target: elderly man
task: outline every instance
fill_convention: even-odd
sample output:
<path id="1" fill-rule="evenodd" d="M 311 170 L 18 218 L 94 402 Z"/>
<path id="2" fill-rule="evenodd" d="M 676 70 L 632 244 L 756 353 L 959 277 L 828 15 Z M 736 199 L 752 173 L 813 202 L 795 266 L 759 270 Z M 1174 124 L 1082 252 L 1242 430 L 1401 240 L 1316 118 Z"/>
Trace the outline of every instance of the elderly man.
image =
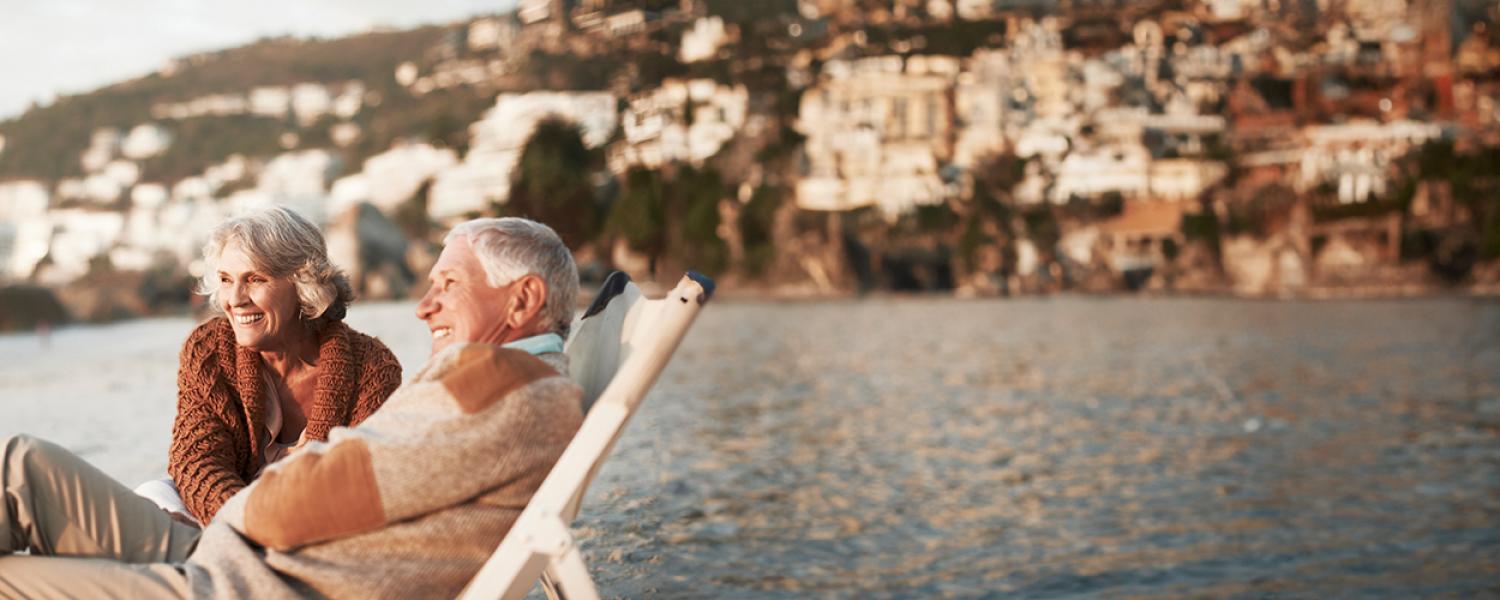
<path id="1" fill-rule="evenodd" d="M 30 550 L 30 555 L 0 556 L 0 597 L 176 598 L 193 597 L 453 597 L 504 537 L 580 425 L 579 390 L 566 376 L 566 357 L 561 352 L 577 293 L 577 271 L 569 252 L 551 228 L 525 219 L 482 219 L 456 226 L 430 275 L 431 287 L 416 309 L 432 334 L 432 358 L 373 415 L 354 429 L 334 428 L 327 443 L 313 443 L 275 465 L 228 501 L 200 535 L 192 527 L 161 521 L 170 517 L 63 449 L 29 438 L 0 439 L 0 553 Z"/>

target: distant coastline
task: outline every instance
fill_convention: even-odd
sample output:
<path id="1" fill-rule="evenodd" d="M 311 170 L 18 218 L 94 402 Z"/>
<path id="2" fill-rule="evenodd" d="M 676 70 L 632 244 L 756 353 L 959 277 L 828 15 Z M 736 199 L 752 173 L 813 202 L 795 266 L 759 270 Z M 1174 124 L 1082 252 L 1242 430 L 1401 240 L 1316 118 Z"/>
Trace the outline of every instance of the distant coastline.
<path id="1" fill-rule="evenodd" d="M 1233 289 L 1185 290 L 1092 291 L 1075 289 L 1002 295 L 967 292 L 960 290 L 820 290 L 804 285 L 769 286 L 753 285 L 722 287 L 716 293 L 717 302 L 808 302 L 931 298 L 953 298 L 962 300 L 1031 299 L 1058 297 L 1111 299 L 1204 299 L 1290 301 L 1347 301 L 1458 298 L 1500 300 L 1500 285 L 1443 286 L 1416 284 L 1397 285 L 1362 285 L 1313 287 L 1274 294 L 1237 294 Z M 144 318 L 207 315 L 203 306 L 187 303 L 141 310 L 146 304 L 139 301 L 120 303 L 109 299 L 110 293 L 72 289 L 61 295 L 47 288 L 29 285 L 0 286 L 0 333 L 22 333 L 77 324 L 105 324 Z M 87 299 L 86 306 L 96 311 L 83 318 L 67 306 L 66 297 Z M 594 289 L 587 284 L 579 299 L 580 310 L 592 300 Z M 668 287 L 658 283 L 646 282 L 642 286 L 648 295 L 660 293 Z M 416 298 L 386 298 L 369 300 L 373 302 L 414 302 Z"/>

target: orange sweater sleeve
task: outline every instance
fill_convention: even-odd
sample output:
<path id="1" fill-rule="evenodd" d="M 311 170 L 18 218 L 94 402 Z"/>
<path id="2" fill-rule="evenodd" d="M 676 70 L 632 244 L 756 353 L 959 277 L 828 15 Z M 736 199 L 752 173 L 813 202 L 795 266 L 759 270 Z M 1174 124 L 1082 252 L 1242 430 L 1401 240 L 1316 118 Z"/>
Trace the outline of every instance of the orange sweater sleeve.
<path id="1" fill-rule="evenodd" d="M 239 407 L 232 405 L 231 390 L 233 373 L 226 373 L 219 356 L 220 336 L 215 333 L 216 321 L 210 321 L 200 326 L 190 335 L 181 352 L 178 376 L 178 409 L 174 424 L 169 454 L 168 471 L 189 511 L 204 524 L 210 521 L 225 501 L 247 484 L 238 467 L 248 461 L 248 447 L 240 443 L 228 420 Z"/>

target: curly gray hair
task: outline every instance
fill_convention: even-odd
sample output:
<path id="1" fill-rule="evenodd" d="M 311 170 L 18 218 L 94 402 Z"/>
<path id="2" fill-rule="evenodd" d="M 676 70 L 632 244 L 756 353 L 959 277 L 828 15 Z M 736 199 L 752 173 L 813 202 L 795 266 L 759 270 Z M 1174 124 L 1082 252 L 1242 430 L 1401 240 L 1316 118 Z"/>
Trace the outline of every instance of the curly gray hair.
<path id="1" fill-rule="evenodd" d="M 548 291 L 541 313 L 551 331 L 565 338 L 569 335 L 579 287 L 579 276 L 571 252 L 554 231 L 544 224 L 524 218 L 507 217 L 475 219 L 458 224 L 449 231 L 444 241 L 445 245 L 460 237 L 466 238 L 485 271 L 487 282 L 494 287 L 504 286 L 527 274 L 537 274 L 544 282 Z"/>
<path id="2" fill-rule="evenodd" d="M 249 212 L 221 223 L 212 231 L 203 251 L 205 270 L 198 292 L 207 295 L 214 310 L 223 311 L 218 301 L 219 288 L 216 264 L 229 241 L 239 241 L 257 268 L 274 278 L 289 278 L 296 287 L 302 314 L 316 331 L 331 322 L 343 320 L 354 295 L 346 275 L 332 264 L 328 257 L 324 238 L 316 226 L 290 209 L 278 206 Z"/>

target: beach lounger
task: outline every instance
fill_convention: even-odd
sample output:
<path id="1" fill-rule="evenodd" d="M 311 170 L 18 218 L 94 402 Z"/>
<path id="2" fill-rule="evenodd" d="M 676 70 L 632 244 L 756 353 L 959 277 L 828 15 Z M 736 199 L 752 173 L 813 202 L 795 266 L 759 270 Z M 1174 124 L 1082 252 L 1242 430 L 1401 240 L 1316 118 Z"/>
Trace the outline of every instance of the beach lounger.
<path id="1" fill-rule="evenodd" d="M 580 429 L 500 545 L 463 592 L 462 599 L 521 599 L 541 579 L 549 596 L 578 600 L 596 599 L 599 595 L 569 528 L 578 511 L 584 492 L 648 390 L 666 365 L 698 313 L 715 290 L 711 279 L 690 271 L 664 299 L 643 299 L 639 290 L 623 273 L 613 272 L 581 320 L 575 323 L 566 348 L 573 378 L 584 388 L 585 418 Z"/>

